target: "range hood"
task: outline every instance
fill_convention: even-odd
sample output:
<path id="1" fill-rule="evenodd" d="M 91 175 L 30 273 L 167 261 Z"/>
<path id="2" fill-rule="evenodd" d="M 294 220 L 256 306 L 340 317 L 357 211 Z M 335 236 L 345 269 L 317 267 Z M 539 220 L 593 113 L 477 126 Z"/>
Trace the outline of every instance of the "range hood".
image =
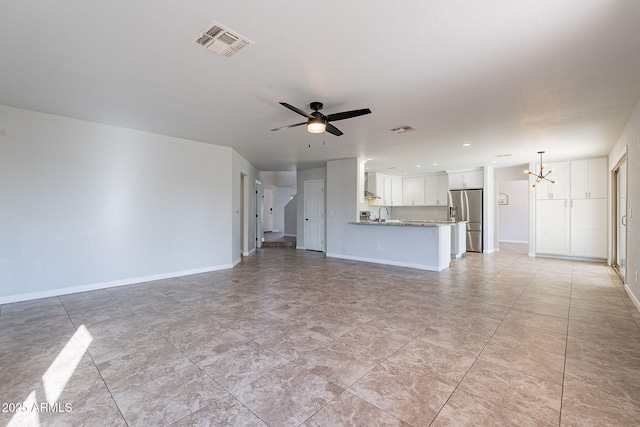
<path id="1" fill-rule="evenodd" d="M 371 200 L 374 199 L 378 199 L 382 198 L 373 193 L 367 190 L 364 191 L 365 197 L 365 199 Z"/>
<path id="2" fill-rule="evenodd" d="M 365 173 L 364 178 L 364 182 L 365 186 L 363 187 L 365 188 L 364 195 L 367 200 L 381 199 L 381 197 L 380 197 L 373 192 L 369 191 L 369 173 Z"/>

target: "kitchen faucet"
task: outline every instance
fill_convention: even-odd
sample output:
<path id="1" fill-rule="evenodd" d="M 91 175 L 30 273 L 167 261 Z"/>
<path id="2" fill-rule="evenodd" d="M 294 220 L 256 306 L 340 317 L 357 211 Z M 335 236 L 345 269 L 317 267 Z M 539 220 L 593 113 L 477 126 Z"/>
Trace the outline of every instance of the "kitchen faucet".
<path id="1" fill-rule="evenodd" d="M 381 222 L 381 209 L 384 208 L 385 208 L 388 217 L 390 214 L 388 208 L 385 206 L 381 206 L 380 208 L 379 206 L 378 217 L 378 222 Z"/>

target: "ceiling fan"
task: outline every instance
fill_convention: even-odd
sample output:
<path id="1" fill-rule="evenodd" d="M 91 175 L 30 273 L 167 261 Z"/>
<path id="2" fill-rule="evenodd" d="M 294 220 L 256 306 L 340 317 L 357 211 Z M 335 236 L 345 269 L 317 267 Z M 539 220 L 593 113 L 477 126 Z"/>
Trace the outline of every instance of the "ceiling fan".
<path id="1" fill-rule="evenodd" d="M 296 107 L 284 102 L 280 102 L 281 105 L 307 118 L 307 121 L 274 129 L 272 131 L 300 126 L 306 124 L 308 132 L 313 133 L 321 133 L 326 131 L 336 136 L 343 135 L 343 132 L 328 122 L 347 119 L 371 113 L 370 109 L 363 109 L 348 111 L 326 115 L 319 112 L 323 107 L 322 102 L 310 102 L 310 108 L 315 111 L 311 113 L 307 113 Z"/>

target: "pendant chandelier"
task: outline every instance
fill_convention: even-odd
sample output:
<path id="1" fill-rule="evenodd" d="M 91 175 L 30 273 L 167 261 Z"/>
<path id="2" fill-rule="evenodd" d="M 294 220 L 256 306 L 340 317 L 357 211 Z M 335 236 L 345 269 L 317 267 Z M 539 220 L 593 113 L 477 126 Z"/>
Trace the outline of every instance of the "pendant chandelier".
<path id="1" fill-rule="evenodd" d="M 545 165 L 543 164 L 542 157 L 545 151 L 539 151 L 538 153 L 540 156 L 540 168 L 538 174 L 528 170 L 523 171 L 528 174 L 536 177 L 534 184 L 532 186 L 533 190 L 541 181 L 545 180 L 549 182 L 554 185 L 558 184 L 557 182 L 548 178 L 548 177 L 553 171 L 552 169 L 548 169 L 545 174 Z"/>

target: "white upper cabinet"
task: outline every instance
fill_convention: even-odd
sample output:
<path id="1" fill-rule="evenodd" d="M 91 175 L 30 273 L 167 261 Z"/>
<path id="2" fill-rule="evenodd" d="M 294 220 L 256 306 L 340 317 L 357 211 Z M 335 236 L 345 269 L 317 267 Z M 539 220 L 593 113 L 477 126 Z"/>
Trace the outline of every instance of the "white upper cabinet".
<path id="1" fill-rule="evenodd" d="M 377 200 L 377 204 L 381 205 L 385 205 L 384 190 L 385 190 L 384 185 L 384 177 L 382 174 L 374 173 L 369 173 L 367 177 L 367 190 L 381 198 Z"/>
<path id="2" fill-rule="evenodd" d="M 402 183 L 402 195 L 403 193 L 402 201 L 403 205 L 411 206 L 414 205 L 425 205 L 425 176 L 419 177 L 404 177 Z"/>
<path id="3" fill-rule="evenodd" d="M 403 202 L 403 192 L 402 177 L 386 175 L 378 173 L 368 173 L 368 186 L 367 190 L 375 194 L 379 197 L 376 204 L 385 206 L 401 206 Z"/>
<path id="4" fill-rule="evenodd" d="M 480 189 L 484 187 L 484 172 L 481 170 L 478 171 L 449 173 L 448 175 L 449 189 L 453 190 L 462 189 Z"/>
<path id="5" fill-rule="evenodd" d="M 387 175 L 383 175 L 382 178 L 383 178 L 384 186 L 384 190 L 382 195 L 380 195 L 383 199 L 386 205 L 393 205 L 392 190 L 392 177 Z"/>
<path id="6" fill-rule="evenodd" d="M 569 175 L 567 170 L 570 162 L 557 162 L 546 164 L 543 171 L 543 175 L 549 170 L 553 171 L 546 177 L 550 180 L 556 181 L 556 185 L 546 180 L 542 180 L 536 187 L 535 191 L 536 195 L 536 199 L 564 199 L 568 197 L 568 181 Z M 540 165 L 536 164 L 533 172 L 537 174 L 540 170 Z"/>
<path id="7" fill-rule="evenodd" d="M 398 176 L 391 176 L 391 205 L 396 206 L 401 206 L 403 203 L 403 183 L 402 177 Z"/>
<path id="8" fill-rule="evenodd" d="M 447 205 L 448 181 L 449 183 L 447 174 L 441 174 L 437 175 L 427 176 L 425 179 L 425 204 L 431 206 L 438 206 Z"/>
<path id="9" fill-rule="evenodd" d="M 571 199 L 607 198 L 607 158 L 597 158 L 595 159 L 581 160 L 571 161 Z"/>

